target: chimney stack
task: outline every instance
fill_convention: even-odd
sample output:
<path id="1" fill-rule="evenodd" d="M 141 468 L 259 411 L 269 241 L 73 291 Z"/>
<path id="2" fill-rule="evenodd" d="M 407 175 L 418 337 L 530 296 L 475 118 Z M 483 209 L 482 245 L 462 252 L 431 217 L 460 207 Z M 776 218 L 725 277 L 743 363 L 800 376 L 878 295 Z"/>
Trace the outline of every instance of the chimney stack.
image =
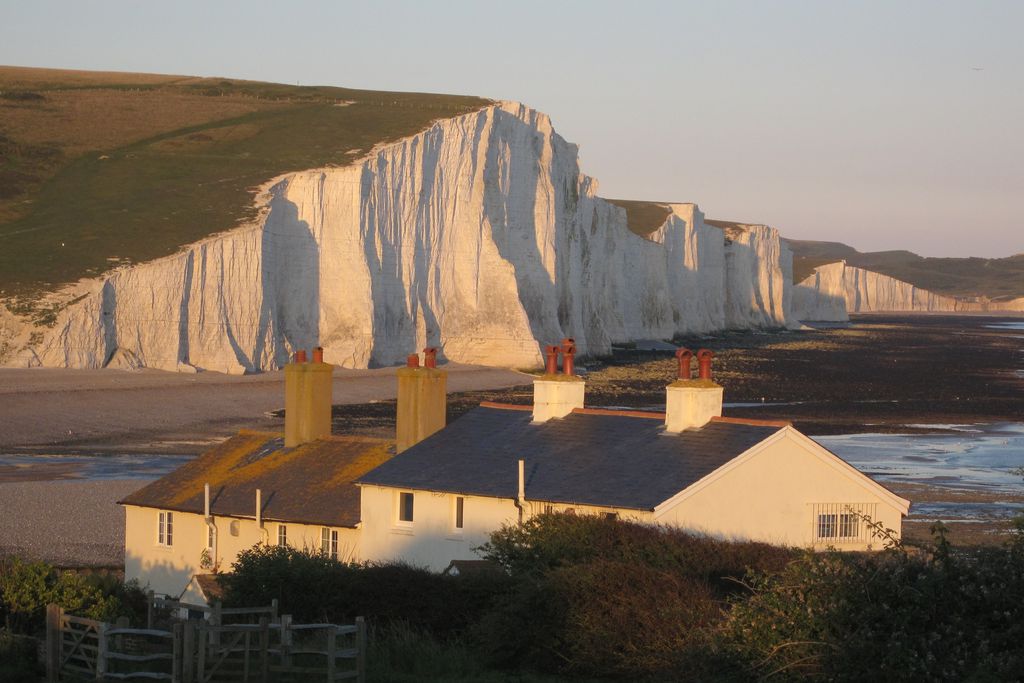
<path id="1" fill-rule="evenodd" d="M 447 372 L 436 368 L 437 347 L 424 348 L 424 367 L 419 366 L 419 354 L 409 354 L 406 366 L 397 370 L 398 382 L 398 400 L 396 422 L 396 453 L 400 453 L 443 428 L 446 424 L 446 384 Z"/>
<path id="2" fill-rule="evenodd" d="M 679 363 L 678 379 L 666 388 L 666 431 L 671 432 L 679 432 L 687 429 L 704 427 L 712 417 L 721 416 L 723 399 L 723 388 L 711 379 L 711 365 L 714 353 L 707 349 L 699 350 L 696 355 L 699 367 L 698 379 L 691 379 L 690 361 L 693 355 L 689 350 L 681 348 L 675 353 Z"/>
<path id="3" fill-rule="evenodd" d="M 285 366 L 285 447 L 292 447 L 329 436 L 331 431 L 332 378 L 333 366 L 323 362 L 323 349 L 319 347 L 313 352 L 313 362 L 306 363 L 306 351 L 300 350 L 295 353 L 294 362 Z"/>
<path id="4" fill-rule="evenodd" d="M 574 358 L 576 351 L 575 341 L 571 338 L 564 338 L 560 345 L 545 346 L 546 362 L 545 373 L 534 381 L 534 399 L 533 422 L 544 422 L 552 418 L 560 418 L 570 414 L 574 408 L 584 408 L 585 381 L 574 373 Z M 562 356 L 563 365 L 561 375 L 557 370 L 557 358 L 560 352 Z"/>

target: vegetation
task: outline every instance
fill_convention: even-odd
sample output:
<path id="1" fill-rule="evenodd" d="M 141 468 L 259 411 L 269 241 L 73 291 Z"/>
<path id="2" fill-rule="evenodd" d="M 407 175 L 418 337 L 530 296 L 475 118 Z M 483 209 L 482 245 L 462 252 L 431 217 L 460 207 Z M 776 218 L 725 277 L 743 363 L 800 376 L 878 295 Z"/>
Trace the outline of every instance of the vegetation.
<path id="1" fill-rule="evenodd" d="M 785 240 L 794 255 L 793 276 L 796 283 L 811 275 L 816 267 L 844 259 L 847 264 L 887 275 L 939 294 L 965 297 L 984 296 L 994 299 L 1009 299 L 1024 296 L 1024 253 L 997 259 L 975 258 L 944 258 L 922 257 L 909 251 L 860 252 L 850 246 L 836 242 L 794 240 Z"/>
<path id="2" fill-rule="evenodd" d="M 672 213 L 667 203 L 663 203 L 634 200 L 608 199 L 608 202 L 626 210 L 627 226 L 633 233 L 645 238 L 664 224 Z"/>
<path id="3" fill-rule="evenodd" d="M 141 262 L 170 254 L 182 246 L 253 217 L 252 198 L 257 186 L 285 172 L 330 165 L 346 165 L 377 145 L 416 133 L 437 119 L 464 114 L 487 104 L 487 100 L 461 96 L 381 92 L 317 86 L 293 86 L 245 81 L 148 75 L 71 72 L 5 67 L 0 68 L 0 215 L 0 294 L 31 307 L 34 293 L 102 272 L 117 264 Z"/>
<path id="4" fill-rule="evenodd" d="M 306 617 L 341 621 L 366 613 L 372 628 L 370 667 L 376 680 L 744 680 L 1009 680 L 1024 668 L 1024 528 L 1007 547 L 959 551 L 949 545 L 944 528 L 936 526 L 934 544 L 926 549 L 908 549 L 896 542 L 881 553 L 804 552 L 754 543 L 731 543 L 668 529 L 585 516 L 545 515 L 496 531 L 480 552 L 503 571 L 451 577 L 401 565 L 344 565 L 305 551 L 259 546 L 247 552 L 224 581 L 230 600 L 260 605 L 277 596 L 284 612 L 308 609 Z"/>
<path id="5" fill-rule="evenodd" d="M 45 627 L 45 613 L 47 604 L 58 604 L 67 611 L 77 615 L 99 620 L 112 621 L 122 614 L 132 614 L 145 600 L 141 590 L 133 584 L 126 585 L 111 577 L 95 574 L 88 575 L 66 570 L 62 571 L 44 562 L 30 562 L 15 558 L 0 560 L 0 613 L 4 618 L 5 627 L 12 632 L 37 635 Z"/>

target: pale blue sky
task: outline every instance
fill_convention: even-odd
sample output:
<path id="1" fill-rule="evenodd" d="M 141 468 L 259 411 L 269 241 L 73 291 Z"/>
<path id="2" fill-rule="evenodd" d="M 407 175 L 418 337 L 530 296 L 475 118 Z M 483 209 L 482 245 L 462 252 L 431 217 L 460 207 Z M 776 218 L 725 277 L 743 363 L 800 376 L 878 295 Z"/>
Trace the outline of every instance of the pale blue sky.
<path id="1" fill-rule="evenodd" d="M 0 0 L 0 64 L 220 76 L 280 82 L 471 94 L 522 101 L 549 114 L 561 135 L 580 145 L 583 171 L 599 179 L 602 196 L 697 202 L 709 217 L 772 224 L 788 237 L 843 241 L 862 250 L 907 249 L 934 256 L 1004 256 L 1024 251 L 1024 231 L 1018 206 L 1024 187 L 1024 2 L 576 2 L 220 2 L 177 0 L 172 2 Z"/>

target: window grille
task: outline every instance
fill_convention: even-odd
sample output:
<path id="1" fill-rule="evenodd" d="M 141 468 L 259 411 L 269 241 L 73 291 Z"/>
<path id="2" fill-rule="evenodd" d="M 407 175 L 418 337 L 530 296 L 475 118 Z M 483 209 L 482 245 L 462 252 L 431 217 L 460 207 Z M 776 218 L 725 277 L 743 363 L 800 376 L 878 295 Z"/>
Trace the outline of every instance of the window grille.
<path id="1" fill-rule="evenodd" d="M 873 537 L 867 522 L 877 520 L 877 503 L 812 503 L 811 508 L 812 532 L 815 544 L 828 545 L 857 544 L 869 542 Z"/>
<path id="2" fill-rule="evenodd" d="M 279 524 L 277 528 L 277 546 L 288 546 L 287 535 L 287 525 Z"/>

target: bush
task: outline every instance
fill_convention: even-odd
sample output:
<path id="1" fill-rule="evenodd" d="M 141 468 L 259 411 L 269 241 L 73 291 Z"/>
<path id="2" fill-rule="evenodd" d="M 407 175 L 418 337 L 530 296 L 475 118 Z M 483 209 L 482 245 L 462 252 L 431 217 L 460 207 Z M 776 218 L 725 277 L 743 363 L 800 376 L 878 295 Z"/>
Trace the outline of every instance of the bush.
<path id="1" fill-rule="evenodd" d="M 533 517 L 521 525 L 508 525 L 493 533 L 489 542 L 480 548 L 483 556 L 500 564 L 514 577 L 540 576 L 556 568 L 604 560 L 658 569 L 700 581 L 705 581 L 720 594 L 735 592 L 740 586 L 736 581 L 752 570 L 768 572 L 779 570 L 796 556 L 793 550 L 763 543 L 727 541 L 685 532 L 677 528 L 627 522 L 595 516 L 552 513 Z"/>
<path id="2" fill-rule="evenodd" d="M 105 621 L 112 621 L 126 609 L 118 593 L 104 589 L 102 580 L 97 577 L 89 577 L 70 571 L 60 571 L 45 562 L 27 562 L 17 558 L 4 560 L 0 567 L 0 606 L 5 614 L 8 629 L 23 633 L 36 633 L 44 630 L 46 607 L 51 603 L 59 605 L 66 611 L 75 615 Z"/>
<path id="3" fill-rule="evenodd" d="M 940 528 L 937 545 L 931 553 L 912 553 L 899 549 L 868 555 L 830 553 L 817 555 L 809 553 L 777 575 L 756 577 L 751 596 L 735 602 L 722 634 L 726 644 L 748 664 L 750 675 L 823 678 L 830 680 L 1011 680 L 1024 671 L 1024 554 L 1019 547 L 981 550 L 957 555 L 952 553 Z"/>
<path id="4" fill-rule="evenodd" d="M 7 683 L 37 683 L 45 678 L 45 672 L 38 662 L 36 646 L 34 639 L 23 637 L 17 637 L 9 633 L 0 631 L 0 681 Z"/>
<path id="5" fill-rule="evenodd" d="M 287 547 L 258 545 L 241 553 L 233 566 L 232 573 L 221 576 L 221 583 L 225 590 L 224 606 L 248 606 L 268 604 L 276 597 L 280 613 L 291 614 L 297 622 L 322 622 L 349 623 L 358 615 L 377 623 L 402 622 L 416 629 L 424 629 L 440 637 L 446 637 L 462 631 L 482 615 L 504 589 L 508 579 L 500 573 L 461 577 L 450 577 L 402 564 L 384 563 L 344 564 L 320 554 Z"/>

